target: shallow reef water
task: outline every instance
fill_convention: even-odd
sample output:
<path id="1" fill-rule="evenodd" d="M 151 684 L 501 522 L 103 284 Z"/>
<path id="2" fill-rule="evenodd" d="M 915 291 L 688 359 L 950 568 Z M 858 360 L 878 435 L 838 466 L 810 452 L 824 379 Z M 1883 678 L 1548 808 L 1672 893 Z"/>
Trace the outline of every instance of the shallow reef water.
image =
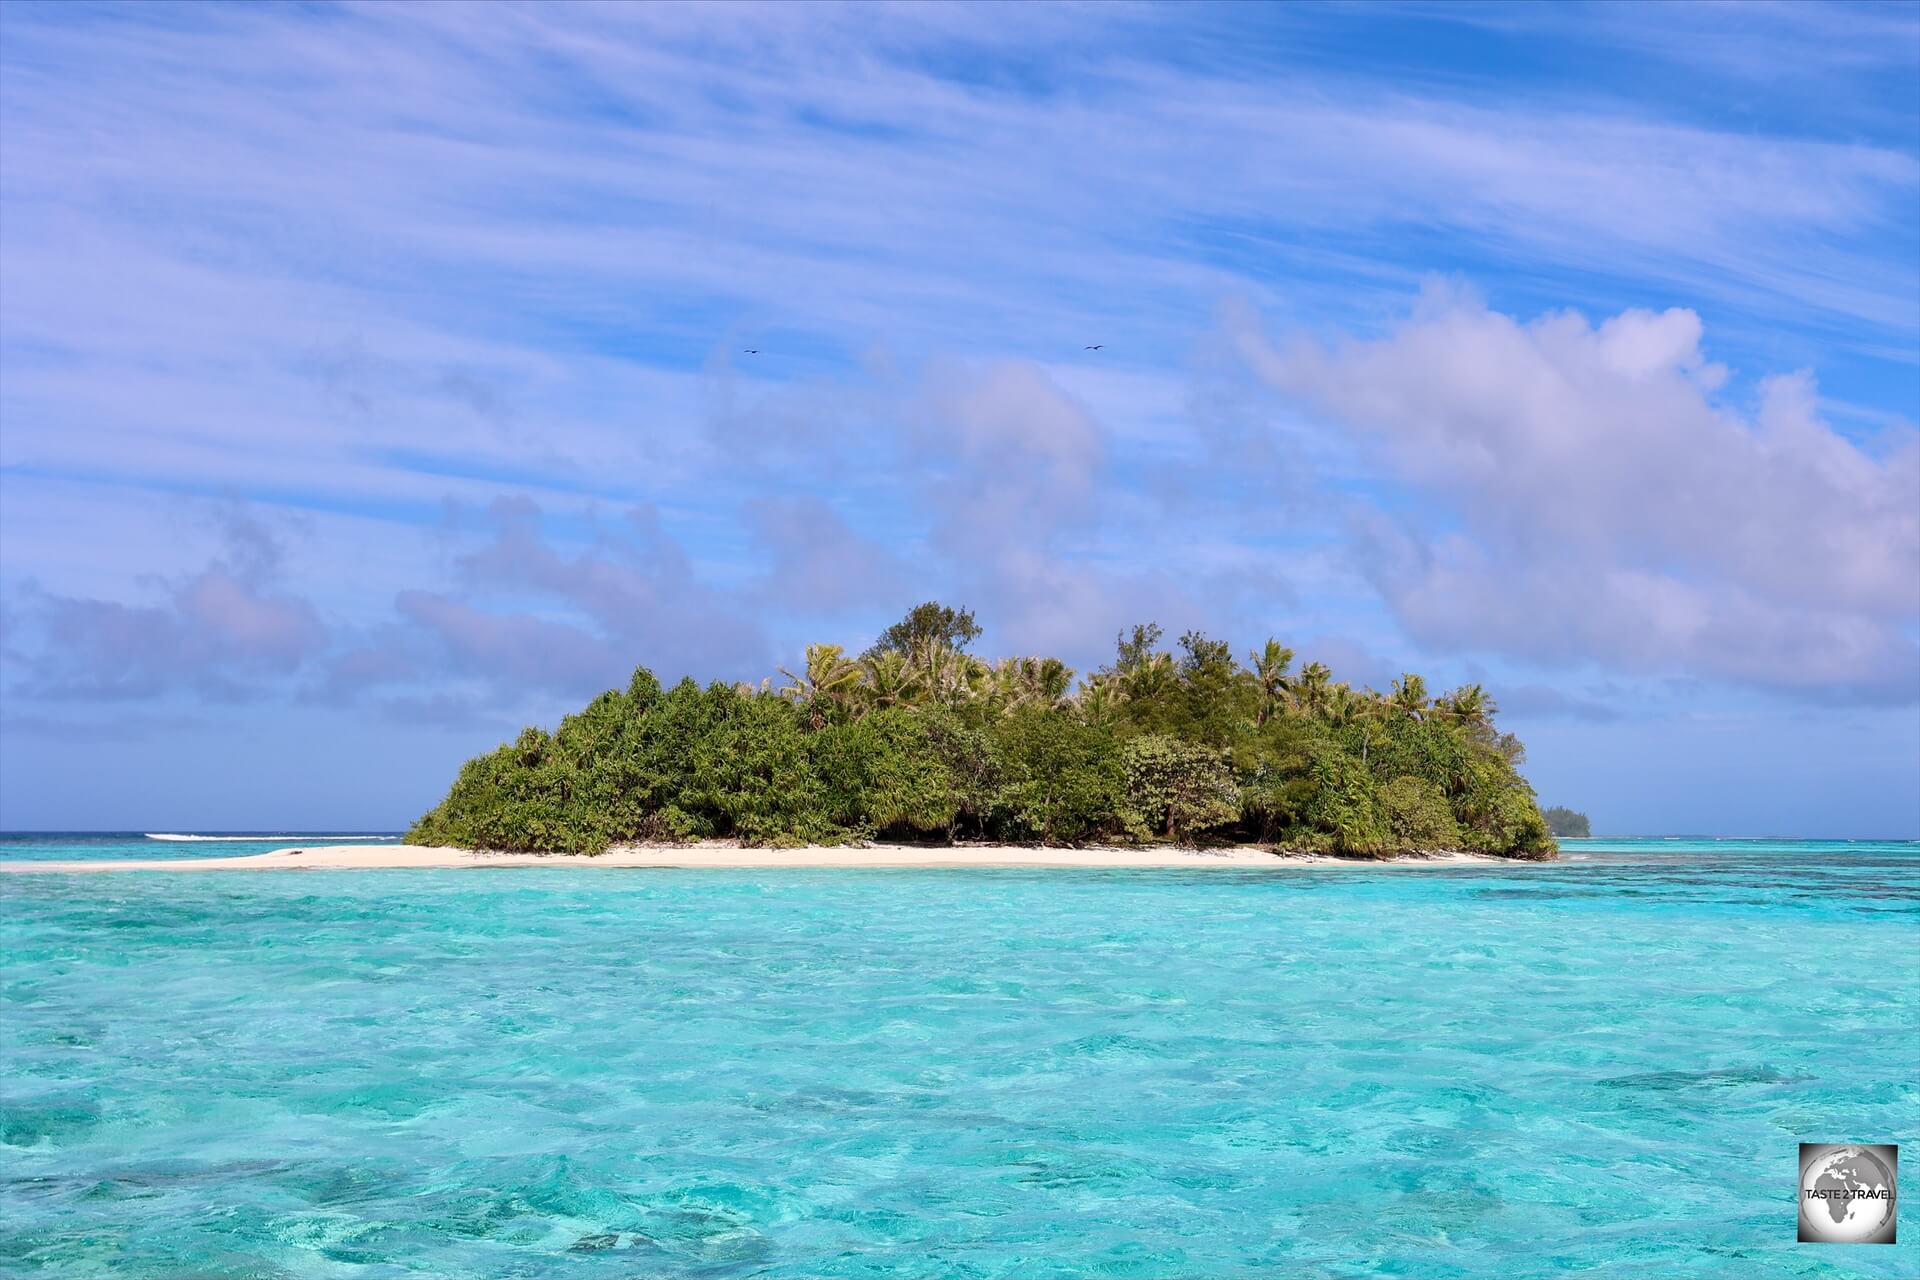
<path id="1" fill-rule="evenodd" d="M 1920 1220 L 1896 1247 L 1795 1244 L 1797 1143 L 1920 1139 L 1920 847 L 1897 842 L 1582 841 L 1554 865 L 1266 871 L 679 871 L 576 869 L 0 876 L 0 1274 L 69 1277 L 951 1277 L 1396 1276 L 1778 1277 L 1915 1275 Z M 73 857 L 56 839 L 0 856 Z"/>

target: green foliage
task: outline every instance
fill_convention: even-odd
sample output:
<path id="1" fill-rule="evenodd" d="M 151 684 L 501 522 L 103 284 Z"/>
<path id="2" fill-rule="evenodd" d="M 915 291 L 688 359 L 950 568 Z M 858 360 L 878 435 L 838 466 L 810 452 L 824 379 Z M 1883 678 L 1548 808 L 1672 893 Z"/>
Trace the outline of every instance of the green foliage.
<path id="1" fill-rule="evenodd" d="M 1116 659 L 1113 670 L 1123 674 L 1137 670 L 1158 656 L 1156 648 L 1163 634 L 1162 629 L 1157 623 L 1135 624 L 1130 635 L 1123 632 L 1116 638 Z"/>
<path id="2" fill-rule="evenodd" d="M 1329 731 L 1323 723 L 1309 717 L 1277 715 L 1258 725 L 1235 746 L 1233 754 L 1238 776 L 1243 830 L 1253 839 L 1278 842 L 1286 831 L 1301 829 L 1305 807 L 1316 789 L 1308 769 L 1316 751 L 1326 749 Z"/>
<path id="3" fill-rule="evenodd" d="M 871 657 L 887 651 L 907 656 L 930 645 L 959 651 L 965 648 L 982 633 L 971 610 L 953 608 L 931 601 L 913 607 L 903 619 L 887 628 L 864 656 Z"/>
<path id="4" fill-rule="evenodd" d="M 1390 826 L 1377 794 L 1377 784 L 1368 767 L 1352 754 L 1328 742 L 1313 752 L 1305 774 L 1307 785 L 1300 812 L 1306 845 L 1346 854 L 1379 855 L 1392 849 Z"/>
<path id="5" fill-rule="evenodd" d="M 1591 836 L 1590 820 L 1586 814 L 1561 806 L 1545 808 L 1542 815 L 1545 819 L 1553 837 L 1586 838 Z"/>
<path id="6" fill-rule="evenodd" d="M 1258 841 L 1365 857 L 1430 848 L 1462 848 L 1527 859 L 1554 856 L 1553 834 L 1518 769 L 1522 746 L 1494 726 L 1494 700 L 1476 685 L 1431 698 L 1421 677 L 1408 673 L 1385 695 L 1335 682 L 1322 662 L 1292 671 L 1293 651 L 1271 639 L 1242 668 L 1227 643 L 1188 631 L 1175 654 L 1160 649 L 1161 628 L 1145 623 L 1118 637 L 1114 662 L 1073 688 L 1073 672 L 1053 657 L 1017 657 L 989 664 L 962 651 L 980 632 L 971 612 L 930 602 L 914 609 L 858 661 L 835 645 L 813 645 L 784 687 L 681 683 L 666 689 L 643 667 L 624 688 L 604 693 L 548 733 L 536 728 L 463 766 L 446 797 L 407 833 L 413 843 L 590 853 L 624 842 L 729 837 L 770 845 L 877 838 L 984 838 L 1070 844 L 1117 839 Z M 1585 832 L 1584 816 L 1553 809 L 1554 820 Z"/>
<path id="7" fill-rule="evenodd" d="M 1391 715 L 1377 722 L 1364 722 L 1345 731 L 1347 741 L 1363 740 L 1363 753 L 1374 776 L 1383 781 L 1408 776 L 1432 780 L 1446 798 L 1462 793 L 1471 774 L 1474 752 L 1471 742 L 1453 726 L 1439 719 L 1416 719 L 1403 715 Z"/>
<path id="8" fill-rule="evenodd" d="M 962 831 L 984 832 L 999 790 L 1003 770 L 997 745 L 992 734 L 948 709 L 932 708 L 917 713 L 926 729 L 929 750 L 945 768 L 953 793 L 955 812 L 947 834 L 951 839 Z"/>
<path id="9" fill-rule="evenodd" d="M 795 844 L 832 841 L 841 834 L 828 817 L 828 794 L 813 754 L 822 739 L 806 732 L 803 716 L 787 703 L 769 698 L 738 699 L 738 708 L 716 730 L 697 744 L 691 754 L 706 806 L 719 816 L 716 825 L 750 843 Z"/>
<path id="10" fill-rule="evenodd" d="M 1475 851 L 1529 859 L 1552 858 L 1557 851 L 1550 831 L 1538 807 L 1531 787 L 1520 778 L 1504 755 L 1496 752 L 1475 760 L 1466 791 L 1454 806 L 1462 829 L 1462 846 Z"/>
<path id="11" fill-rule="evenodd" d="M 903 834 L 908 836 L 949 835 L 961 813 L 963 797 L 954 769 L 940 749 L 927 718 L 905 709 L 885 709 L 868 715 L 856 722 L 824 730 L 814 753 L 826 791 L 828 817 L 840 830 Z"/>
<path id="12" fill-rule="evenodd" d="M 1118 743 L 1108 731 L 1082 723 L 1071 716 L 1028 709 L 1000 720 L 992 730 L 1000 784 L 995 789 L 989 823 L 989 833 L 1009 840 L 1035 840 L 1052 844 L 1076 844 L 1120 834 L 1126 802 L 1126 782 Z"/>
<path id="13" fill-rule="evenodd" d="M 1460 833 L 1446 796 L 1438 784 L 1427 778 L 1409 775 L 1394 778 L 1379 790 L 1379 804 L 1395 846 L 1434 849 L 1458 848 Z"/>
<path id="14" fill-rule="evenodd" d="M 1205 745 L 1186 743 L 1169 736 L 1153 734 L 1127 740 L 1122 751 L 1129 805 L 1147 829 L 1183 842 L 1236 821 L 1241 810 L 1233 770 L 1224 752 Z"/>

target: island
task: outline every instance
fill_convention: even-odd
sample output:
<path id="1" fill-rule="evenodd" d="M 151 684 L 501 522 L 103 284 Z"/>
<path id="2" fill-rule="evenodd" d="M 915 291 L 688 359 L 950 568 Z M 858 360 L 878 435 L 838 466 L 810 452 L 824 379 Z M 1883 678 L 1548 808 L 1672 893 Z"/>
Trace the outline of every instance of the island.
<path id="1" fill-rule="evenodd" d="M 1551 834 L 1557 838 L 1589 838 L 1591 834 L 1590 822 L 1587 814 L 1562 806 L 1551 806 L 1542 812 L 1548 824 Z"/>
<path id="2" fill-rule="evenodd" d="M 1321 661 L 1294 668 L 1294 651 L 1271 638 L 1241 661 L 1227 642 L 1189 631 L 1170 651 L 1153 623 L 1120 634 L 1112 661 L 1081 680 L 1058 658 L 1029 656 L 986 661 L 967 651 L 981 631 L 971 612 L 930 601 L 913 609 L 858 657 L 831 643 L 808 646 L 803 667 L 754 684 L 683 680 L 667 689 L 645 667 L 548 731 L 537 726 L 463 766 L 446 797 L 406 832 L 408 845 L 497 853 L 579 855 L 707 842 L 747 848 L 998 845 L 1045 849 L 1234 850 L 1367 860 L 1453 854 L 1544 861 L 1558 849 L 1531 787 L 1519 772 L 1522 744 L 1496 727 L 1494 700 L 1477 684 L 1433 697 L 1420 675 L 1406 673 L 1383 692 L 1339 682 Z"/>

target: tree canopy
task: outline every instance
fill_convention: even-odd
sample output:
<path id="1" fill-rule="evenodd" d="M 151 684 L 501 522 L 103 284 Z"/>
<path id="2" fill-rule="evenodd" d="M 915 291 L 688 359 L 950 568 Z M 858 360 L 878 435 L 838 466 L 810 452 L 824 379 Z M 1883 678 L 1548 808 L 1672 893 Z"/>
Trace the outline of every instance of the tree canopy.
<path id="1" fill-rule="evenodd" d="M 963 650 L 980 632 L 971 612 L 930 602 L 916 607 L 857 660 L 836 645 L 813 645 L 783 686 L 680 683 L 667 690 L 643 667 L 624 689 L 606 692 L 550 732 L 536 727 L 464 765 L 447 797 L 407 833 L 412 843 L 591 854 L 623 842 L 728 837 L 764 844 L 832 843 L 879 837 L 931 840 L 981 839 L 1066 844 L 1106 841 L 1248 842 L 1360 856 L 1455 848 L 1532 860 L 1555 856 L 1548 824 L 1518 768 L 1521 744 L 1496 729 L 1494 701 L 1476 684 L 1433 698 L 1421 677 L 1408 672 L 1386 694 L 1341 683 L 1317 661 L 1293 671 L 1294 651 L 1272 639 L 1240 661 L 1228 643 L 1189 631 L 1167 652 L 1158 626 L 1145 623 L 1118 637 L 1114 660 L 1081 680 L 1058 658 L 1032 656 L 986 661 Z"/>
<path id="2" fill-rule="evenodd" d="M 924 647 L 936 645 L 957 651 L 963 650 L 982 633 L 971 610 L 947 607 L 933 600 L 913 607 L 902 620 L 888 627 L 864 656 L 870 658 L 880 653 L 891 652 L 907 656 Z"/>

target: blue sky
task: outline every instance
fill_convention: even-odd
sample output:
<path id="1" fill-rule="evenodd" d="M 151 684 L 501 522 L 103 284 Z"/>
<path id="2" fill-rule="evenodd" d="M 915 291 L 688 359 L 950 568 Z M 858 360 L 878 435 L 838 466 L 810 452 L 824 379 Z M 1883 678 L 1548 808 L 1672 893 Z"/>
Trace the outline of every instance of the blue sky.
<path id="1" fill-rule="evenodd" d="M 759 678 L 818 638 L 857 646 L 919 599 L 972 604 L 990 653 L 1053 652 L 1088 670 L 1134 620 L 1230 635 L 1243 650 L 1274 634 L 1361 684 L 1409 670 L 1492 688 L 1544 800 L 1587 808 L 1601 831 L 1920 837 L 1920 6 L 1569 6 L 100 6 L 12 3 L 0 23 L 0 827 L 147 828 L 398 827 L 435 800 L 460 760 L 649 666 L 664 676 Z"/>

